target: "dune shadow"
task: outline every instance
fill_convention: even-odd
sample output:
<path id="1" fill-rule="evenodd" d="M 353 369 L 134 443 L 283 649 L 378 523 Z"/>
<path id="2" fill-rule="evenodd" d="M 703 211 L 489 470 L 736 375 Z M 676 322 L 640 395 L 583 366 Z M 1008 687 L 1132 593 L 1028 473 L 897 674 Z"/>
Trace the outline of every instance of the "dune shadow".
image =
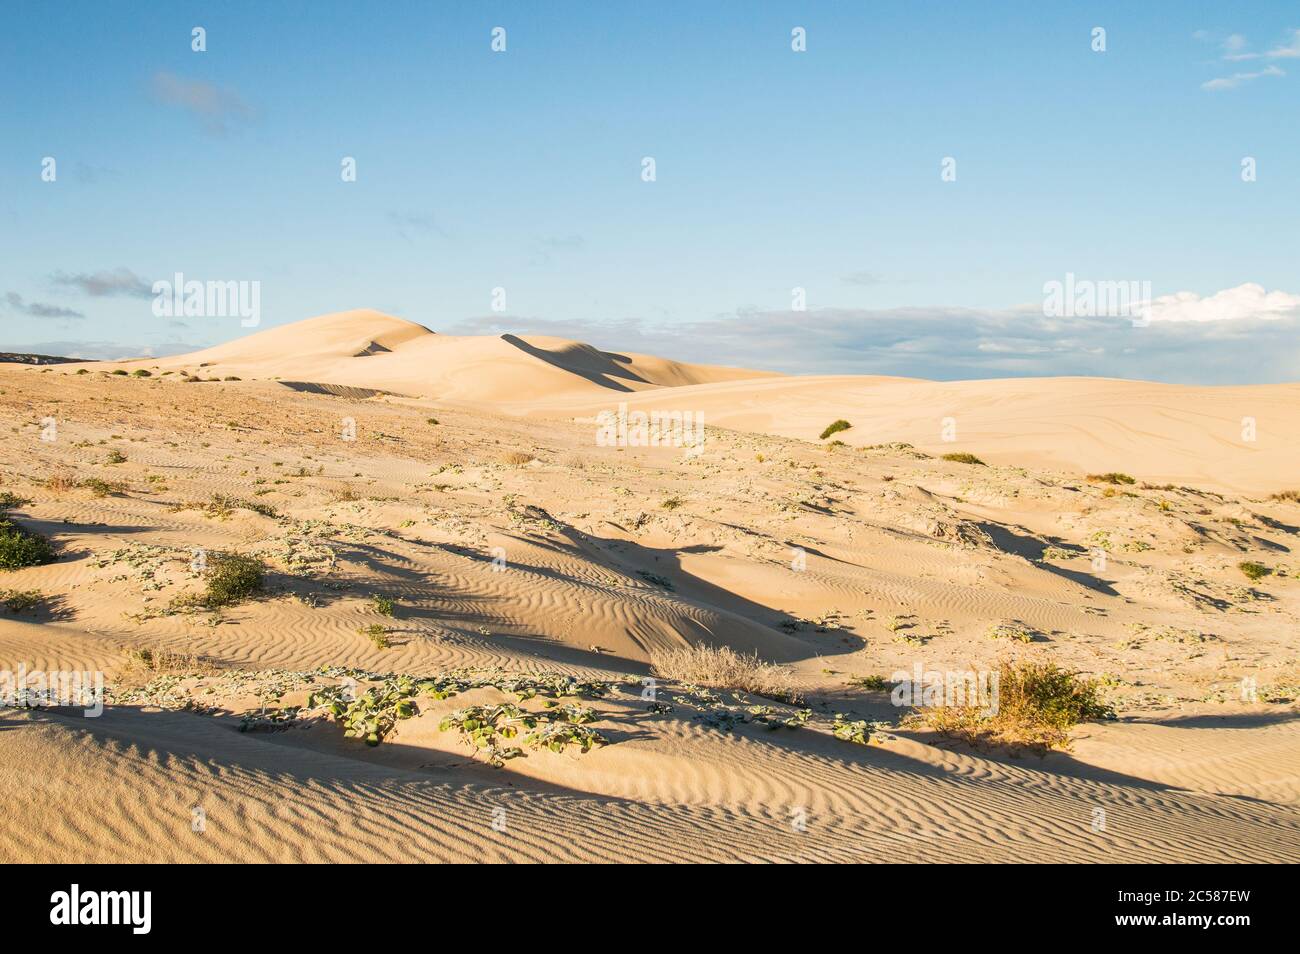
<path id="1" fill-rule="evenodd" d="M 630 359 L 623 356 L 589 349 L 581 352 L 581 360 L 566 359 L 562 354 L 534 346 L 512 334 L 502 334 L 502 340 L 531 356 L 559 369 L 578 376 L 607 389 L 630 393 L 633 389 L 612 379 L 620 379 L 642 383 L 649 383 L 645 379 L 623 367 L 621 363 L 630 363 Z"/>

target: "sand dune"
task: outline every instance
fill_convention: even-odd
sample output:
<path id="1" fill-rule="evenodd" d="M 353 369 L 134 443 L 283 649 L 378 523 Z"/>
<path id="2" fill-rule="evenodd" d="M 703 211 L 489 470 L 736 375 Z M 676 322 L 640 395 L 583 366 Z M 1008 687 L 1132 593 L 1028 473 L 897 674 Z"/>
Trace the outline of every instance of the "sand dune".
<path id="1" fill-rule="evenodd" d="M 1300 466 L 1300 384 L 1241 387 L 1198 387 L 1095 378 L 1032 378 L 942 382 L 872 376 L 792 376 L 685 363 L 643 355 L 603 352 L 580 342 L 537 336 L 447 336 L 375 311 L 362 310 L 322 316 L 257 333 L 222 346 L 182 356 L 94 366 L 186 371 L 205 377 L 282 380 L 287 383 L 367 389 L 531 416 L 588 417 L 625 403 L 633 410 L 676 410 L 703 414 L 707 424 L 813 441 L 832 420 L 847 419 L 854 427 L 835 436 L 853 447 L 903 441 L 934 454 L 963 450 L 995 463 L 1084 474 L 1122 470 L 1150 483 L 1184 484 L 1235 493 L 1262 494 L 1287 488 Z"/>
<path id="2" fill-rule="evenodd" d="M 758 372 L 681 363 L 651 356 L 607 353 L 580 342 L 545 336 L 453 336 L 436 334 L 423 326 L 369 309 L 325 315 L 256 333 L 215 348 L 168 358 L 95 365 L 95 369 L 145 367 L 211 376 L 285 380 L 360 387 L 437 400 L 493 404 L 578 394 L 634 392 L 643 389 L 697 384 L 765 376 Z"/>
<path id="3" fill-rule="evenodd" d="M 610 353 L 554 338 L 451 338 L 369 311 L 312 319 L 182 358 L 107 365 L 0 368 L 0 488 L 14 521 L 55 541 L 57 562 L 0 573 L 0 590 L 38 593 L 35 607 L 0 611 L 0 668 L 104 670 L 115 695 L 97 720 L 66 709 L 0 710 L 0 857 L 5 860 L 296 861 L 390 860 L 1300 861 L 1298 672 L 1300 504 L 1259 494 L 1294 484 L 1295 387 L 1204 389 L 1086 380 L 939 383 L 885 378 L 790 378 Z M 608 683 L 605 694 L 582 700 L 609 744 L 589 751 L 538 749 L 493 769 L 440 720 L 465 705 L 542 707 L 493 684 L 419 700 L 419 713 L 370 749 L 318 712 L 276 732 L 255 718 L 305 705 L 312 687 L 387 673 L 429 678 L 469 670 L 514 679 L 556 673 Z M 1071 750 L 1042 755 L 973 748 L 906 722 L 879 682 L 914 668 L 987 669 L 1004 660 L 1053 662 L 1102 681 L 1119 719 L 1078 727 Z M 657 708 L 642 697 L 655 653 L 700 644 L 730 646 L 791 667 L 810 710 L 803 728 L 769 730 L 762 714 L 796 715 L 797 704 L 660 679 Z M 710 426 L 702 454 L 675 447 L 599 446 L 592 417 L 617 405 L 703 412 Z M 193 549 L 256 556 L 268 569 L 262 595 L 218 610 L 185 602 L 203 586 Z M 888 724 L 865 746 L 834 736 L 834 714 Z M 1161 486 L 1100 484 L 1078 476 L 1119 469 Z M 821 428 L 840 416 L 853 422 L 840 447 L 817 441 Z M 1243 447 L 1231 425 L 1254 415 L 1260 439 Z M 978 453 L 988 467 L 940 460 L 950 449 Z M 150 369 L 149 378 L 88 373 L 117 367 Z M 942 417 L 956 417 L 957 441 L 938 439 Z M 1238 565 L 1249 559 L 1269 572 L 1249 580 Z"/>

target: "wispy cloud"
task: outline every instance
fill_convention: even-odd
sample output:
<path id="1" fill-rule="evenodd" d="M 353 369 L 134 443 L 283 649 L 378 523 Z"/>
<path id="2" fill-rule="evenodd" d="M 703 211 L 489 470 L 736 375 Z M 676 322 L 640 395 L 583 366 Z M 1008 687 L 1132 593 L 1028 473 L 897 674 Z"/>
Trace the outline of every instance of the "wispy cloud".
<path id="1" fill-rule="evenodd" d="M 70 274 L 59 271 L 51 275 L 51 282 L 59 286 L 72 288 L 92 297 L 108 297 L 123 296 L 148 298 L 153 296 L 151 283 L 137 275 L 129 269 L 123 267 L 111 271 L 107 270 L 94 273 L 78 273 Z"/>
<path id="2" fill-rule="evenodd" d="M 1216 78 L 1202 83 L 1200 88 L 1211 91 L 1234 89 L 1261 77 L 1268 76 L 1275 76 L 1280 77 L 1286 75 L 1284 71 L 1271 64 L 1262 70 L 1250 72 L 1238 72 L 1225 77 Z"/>
<path id="3" fill-rule="evenodd" d="M 199 119 L 204 130 L 213 135 L 224 136 L 233 128 L 246 124 L 254 118 L 254 110 L 234 89 L 219 87 L 207 81 L 185 78 L 166 71 L 159 71 L 153 75 L 151 82 L 152 93 L 159 102 L 179 107 Z"/>
<path id="4" fill-rule="evenodd" d="M 4 301 L 8 309 L 15 312 L 33 317 L 55 319 L 85 319 L 84 313 L 72 309 L 46 303 L 25 301 L 23 297 L 17 293 L 12 291 L 5 294 Z"/>
<path id="5" fill-rule="evenodd" d="M 1287 39 L 1264 51 L 1252 51 L 1248 40 L 1244 35 L 1236 33 L 1229 34 L 1220 41 L 1221 54 L 1220 59 L 1227 63 L 1237 63 L 1251 61 L 1269 61 L 1300 57 L 1300 29 L 1292 29 Z M 1280 77 L 1286 75 L 1285 71 L 1271 62 L 1259 70 L 1237 72 L 1203 82 L 1201 88 L 1210 91 L 1231 90 L 1266 76 Z M 1200 40 L 1209 40 L 1212 36 L 1205 31 L 1198 31 L 1194 36 Z"/>

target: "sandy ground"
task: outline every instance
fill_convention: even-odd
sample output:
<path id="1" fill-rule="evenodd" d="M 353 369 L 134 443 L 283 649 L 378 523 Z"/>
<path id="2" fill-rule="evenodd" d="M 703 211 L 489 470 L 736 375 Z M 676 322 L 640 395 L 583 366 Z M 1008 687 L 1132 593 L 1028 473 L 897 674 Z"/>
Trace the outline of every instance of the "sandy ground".
<path id="1" fill-rule="evenodd" d="M 790 378 L 605 353 L 556 339 L 451 339 L 376 313 L 356 312 L 306 322 L 182 359 L 46 368 L 0 365 L 0 490 L 24 500 L 10 515 L 56 541 L 58 562 L 0 574 L 0 589 L 41 592 L 38 608 L 0 612 L 0 667 L 107 671 L 112 703 L 98 719 L 70 709 L 0 709 L 0 859 L 60 861 L 395 860 L 1300 861 L 1300 735 L 1297 731 L 1300 504 L 1268 495 L 1300 483 L 1297 387 L 1202 389 L 1083 379 L 944 384 L 884 378 Z M 304 703 L 311 688 L 384 673 L 431 677 L 466 668 L 495 675 L 563 673 L 609 684 L 590 705 L 607 746 L 532 751 L 496 769 L 438 722 L 458 707 L 515 701 L 499 684 L 428 699 L 378 747 L 367 747 L 321 716 L 241 733 L 241 718 Z M 1005 658 L 1050 660 L 1104 680 L 1120 718 L 1077 728 L 1071 749 L 1042 756 L 980 750 L 897 724 L 903 712 L 855 679 L 923 668 L 986 668 Z M 650 711 L 641 695 L 651 653 L 693 643 L 724 644 L 790 665 L 806 687 L 809 724 L 795 731 L 732 719 L 757 703 L 785 716 L 793 707 L 661 683 L 664 711 Z M 594 416 L 619 404 L 705 413 L 704 448 L 597 446 Z M 257 554 L 270 569 L 264 596 L 217 612 L 176 608 L 175 598 L 200 590 L 194 550 Z M 833 737 L 834 713 L 892 724 L 869 746 Z M 184 660 L 161 673 L 140 666 L 139 649 Z M 1134 485 L 1097 484 L 1083 475 L 1114 469 L 1135 475 Z M 816 437 L 836 417 L 852 422 L 838 447 Z M 952 449 L 978 454 L 988 467 L 941 460 Z M 1273 571 L 1252 582 L 1236 566 L 1249 559 Z M 358 630 L 380 625 L 392 645 L 381 649 Z M 1241 417 L 1256 419 L 1256 440 L 1242 441 Z M 956 418 L 956 441 L 942 440 L 942 418 Z M 107 373 L 146 368 L 149 378 Z"/>

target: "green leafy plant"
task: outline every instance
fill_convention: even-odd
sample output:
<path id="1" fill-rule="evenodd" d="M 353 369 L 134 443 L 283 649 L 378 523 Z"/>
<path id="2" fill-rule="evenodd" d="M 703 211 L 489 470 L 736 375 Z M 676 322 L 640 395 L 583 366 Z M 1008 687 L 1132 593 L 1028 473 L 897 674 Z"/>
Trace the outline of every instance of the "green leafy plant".
<path id="1" fill-rule="evenodd" d="M 374 645 L 378 649 L 387 649 L 391 647 L 387 629 L 379 624 L 370 624 L 358 629 L 359 633 L 367 637 Z"/>
<path id="2" fill-rule="evenodd" d="M 533 730 L 538 726 L 538 717 L 512 703 L 504 703 L 496 706 L 471 706 L 457 710 L 443 718 L 439 724 L 439 729 L 444 732 L 454 728 L 464 735 L 467 743 L 484 752 L 490 764 L 498 768 L 507 760 L 524 754 L 520 748 L 503 744 L 503 740 L 513 740 L 522 729 Z"/>
<path id="3" fill-rule="evenodd" d="M 395 603 L 391 598 L 380 594 L 374 594 L 371 598 L 372 605 L 376 612 L 386 617 L 391 617 L 394 615 Z"/>
<path id="4" fill-rule="evenodd" d="M 409 677 L 403 676 L 384 680 L 380 685 L 371 687 L 352 699 L 348 699 L 346 690 L 341 686 L 323 688 L 312 693 L 306 706 L 311 709 L 323 707 L 340 724 L 344 726 L 346 736 L 364 740 L 367 745 L 376 746 L 392 732 L 398 722 L 413 717 L 419 711 L 415 700 L 421 690 L 421 684 Z"/>

